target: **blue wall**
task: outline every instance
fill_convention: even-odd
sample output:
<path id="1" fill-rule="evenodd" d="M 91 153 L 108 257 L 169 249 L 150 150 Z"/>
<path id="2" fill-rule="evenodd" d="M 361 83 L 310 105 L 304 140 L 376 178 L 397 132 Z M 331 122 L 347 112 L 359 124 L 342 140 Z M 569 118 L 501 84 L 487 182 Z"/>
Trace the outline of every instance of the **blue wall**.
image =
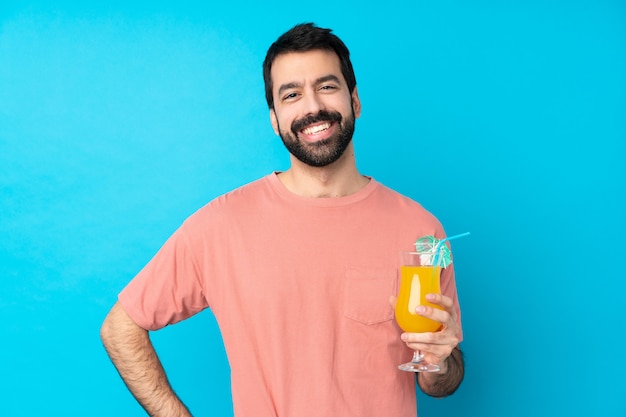
<path id="1" fill-rule="evenodd" d="M 354 135 L 360 170 L 421 202 L 441 219 L 450 234 L 471 231 L 472 236 L 454 243 L 465 329 L 466 381 L 455 396 L 441 401 L 419 396 L 421 416 L 625 416 L 623 332 L 625 222 L 626 72 L 626 4 L 617 0 L 503 2 L 447 0 L 437 2 L 409 1 L 373 6 L 328 5 L 279 1 L 256 7 L 231 1 L 225 6 L 185 3 L 126 2 L 34 4 L 3 2 L 0 8 L 0 361 L 0 416 L 86 416 L 141 415 L 100 345 L 98 327 L 119 292 L 187 216 L 215 196 L 289 164 L 286 152 L 271 129 L 263 97 L 261 63 L 269 43 L 293 24 L 309 20 L 335 29 L 352 50 L 364 110 Z M 198 416 L 231 415 L 228 367 L 215 321 L 209 312 L 152 335 L 175 388 Z"/>

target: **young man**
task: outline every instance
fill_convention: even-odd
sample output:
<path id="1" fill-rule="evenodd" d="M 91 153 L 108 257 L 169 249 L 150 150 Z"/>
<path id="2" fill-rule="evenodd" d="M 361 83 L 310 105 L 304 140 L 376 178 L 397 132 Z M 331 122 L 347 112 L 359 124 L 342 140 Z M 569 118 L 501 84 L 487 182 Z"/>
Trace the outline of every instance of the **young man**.
<path id="1" fill-rule="evenodd" d="M 147 333 L 187 318 L 209 307 L 219 323 L 231 368 L 234 415 L 259 417 L 354 416 L 416 416 L 415 374 L 396 369 L 419 349 L 428 361 L 442 366 L 439 373 L 420 373 L 417 378 L 420 388 L 429 395 L 444 396 L 452 394 L 463 379 L 463 363 L 458 344 L 462 337 L 453 268 L 447 267 L 442 276 L 442 294 L 431 299 L 445 310 L 426 308 L 417 313 L 442 323 L 442 330 L 434 333 L 403 334 L 393 320 L 392 297 L 397 291 L 398 251 L 409 250 L 418 237 L 426 235 L 445 236 L 440 223 L 419 204 L 358 173 L 351 138 L 362 108 L 347 47 L 329 30 L 302 23 L 284 34 L 269 48 L 263 67 L 271 124 L 290 152 L 291 167 L 284 172 L 274 173 L 213 200 L 185 221 L 141 272 L 124 288 L 100 330 L 104 345 L 128 388 L 151 416 L 182 416 L 191 415 L 170 386 Z"/>

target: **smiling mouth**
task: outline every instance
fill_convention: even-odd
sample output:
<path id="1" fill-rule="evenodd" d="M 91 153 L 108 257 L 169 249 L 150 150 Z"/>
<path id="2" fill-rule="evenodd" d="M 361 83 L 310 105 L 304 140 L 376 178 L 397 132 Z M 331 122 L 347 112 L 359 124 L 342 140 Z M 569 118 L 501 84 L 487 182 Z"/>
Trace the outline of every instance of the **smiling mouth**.
<path id="1" fill-rule="evenodd" d="M 331 127 L 331 123 L 329 122 L 325 122 L 316 125 L 307 127 L 301 130 L 302 133 L 306 135 L 311 135 L 319 133 L 329 129 Z"/>

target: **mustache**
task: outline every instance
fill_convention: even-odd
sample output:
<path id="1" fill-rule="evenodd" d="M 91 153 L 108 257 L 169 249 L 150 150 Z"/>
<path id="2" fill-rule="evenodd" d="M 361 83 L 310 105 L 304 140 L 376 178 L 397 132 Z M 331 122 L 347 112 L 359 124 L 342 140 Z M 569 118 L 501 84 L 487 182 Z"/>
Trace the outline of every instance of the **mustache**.
<path id="1" fill-rule="evenodd" d="M 325 121 L 332 122 L 336 122 L 341 123 L 342 119 L 341 114 L 335 111 L 330 112 L 325 110 L 320 110 L 317 114 L 313 115 L 308 115 L 302 118 L 293 121 L 291 127 L 292 132 L 297 135 L 299 131 L 312 124 Z"/>

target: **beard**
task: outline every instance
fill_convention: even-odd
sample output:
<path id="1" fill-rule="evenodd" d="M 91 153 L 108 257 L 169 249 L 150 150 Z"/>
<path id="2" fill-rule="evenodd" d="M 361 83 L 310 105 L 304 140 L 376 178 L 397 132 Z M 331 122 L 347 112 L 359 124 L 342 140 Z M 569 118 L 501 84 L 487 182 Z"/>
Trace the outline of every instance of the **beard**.
<path id="1" fill-rule="evenodd" d="M 290 131 L 283 131 L 278 124 L 280 136 L 285 146 L 290 153 L 301 162 L 313 167 L 325 167 L 337 161 L 344 153 L 351 141 L 354 131 L 355 122 L 354 111 L 344 120 L 340 113 L 322 110 L 317 114 L 294 120 L 291 125 Z M 308 143 L 303 141 L 298 138 L 298 132 L 310 124 L 324 121 L 337 122 L 337 130 L 331 137 L 314 143 Z"/>

